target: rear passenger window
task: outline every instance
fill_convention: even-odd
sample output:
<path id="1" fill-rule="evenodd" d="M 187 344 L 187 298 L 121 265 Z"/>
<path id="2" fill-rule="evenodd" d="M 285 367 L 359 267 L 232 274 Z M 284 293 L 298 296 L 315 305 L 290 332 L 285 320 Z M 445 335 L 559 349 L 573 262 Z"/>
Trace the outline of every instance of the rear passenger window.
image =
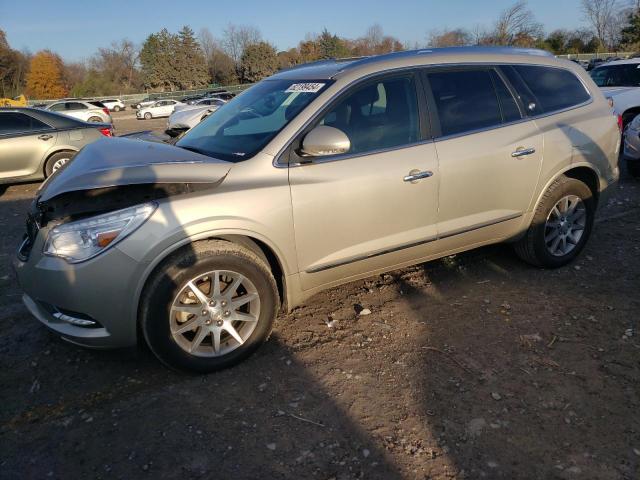
<path id="1" fill-rule="evenodd" d="M 87 106 L 81 103 L 77 102 L 69 102 L 65 104 L 67 110 L 82 110 L 87 109 Z"/>
<path id="2" fill-rule="evenodd" d="M 585 102 L 590 99 L 590 95 L 580 80 L 571 71 L 559 68 L 540 66 L 517 65 L 513 67 L 535 98 L 540 110 L 545 113 L 560 110 L 578 105 Z"/>
<path id="3" fill-rule="evenodd" d="M 460 71 L 438 72 L 429 73 L 428 78 L 434 98 L 440 123 L 442 136 L 451 135 L 499 125 L 503 122 L 500 107 L 491 76 L 490 70 L 462 70 Z"/>
<path id="4" fill-rule="evenodd" d="M 412 76 L 387 78 L 361 87 L 349 94 L 333 108 L 321 119 L 320 124 L 338 128 L 350 138 L 351 146 L 349 153 L 363 153 L 376 150 L 406 145 L 418 141 L 419 135 L 418 105 L 414 80 Z"/>

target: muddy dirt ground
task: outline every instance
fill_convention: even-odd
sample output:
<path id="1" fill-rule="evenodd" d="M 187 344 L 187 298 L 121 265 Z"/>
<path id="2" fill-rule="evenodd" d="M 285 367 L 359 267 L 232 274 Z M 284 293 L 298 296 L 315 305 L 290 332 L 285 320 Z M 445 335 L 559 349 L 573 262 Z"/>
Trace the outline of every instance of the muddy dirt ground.
<path id="1" fill-rule="evenodd" d="M 11 186 L 0 198 L 0 456 L 0 478 L 130 478 L 345 479 L 349 478 L 402 479 L 639 479 L 640 471 L 640 183 L 624 177 L 610 203 L 601 208 L 589 246 L 572 266 L 554 271 L 537 270 L 520 262 L 506 245 L 490 247 L 332 289 L 311 299 L 307 306 L 279 316 L 272 339 L 251 358 L 233 369 L 207 376 L 182 375 L 165 369 L 145 348 L 111 351 L 88 351 L 63 342 L 27 314 L 10 267 L 11 258 L 22 233 L 24 212 L 38 185 Z M 370 315 L 356 314 L 365 307 Z"/>

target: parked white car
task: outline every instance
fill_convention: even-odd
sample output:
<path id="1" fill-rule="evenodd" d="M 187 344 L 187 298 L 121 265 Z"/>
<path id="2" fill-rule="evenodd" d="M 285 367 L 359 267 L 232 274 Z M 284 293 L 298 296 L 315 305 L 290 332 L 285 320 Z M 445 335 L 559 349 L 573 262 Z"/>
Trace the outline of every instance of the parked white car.
<path id="1" fill-rule="evenodd" d="M 115 111 L 116 112 L 121 111 L 126 109 L 126 106 L 122 100 L 118 99 L 107 99 L 105 100 L 101 100 L 104 105 L 111 111 Z"/>
<path id="2" fill-rule="evenodd" d="M 625 129 L 640 112 L 640 58 L 632 58 L 634 59 L 612 61 L 604 63 L 590 71 L 590 74 L 595 83 L 600 87 L 605 96 L 610 97 L 613 101 L 614 108 L 616 113 L 621 116 L 622 126 Z"/>
<path id="3" fill-rule="evenodd" d="M 146 119 L 148 120 L 153 118 L 168 117 L 170 116 L 176 106 L 184 105 L 184 104 L 175 100 L 169 100 L 160 100 L 149 106 L 140 108 L 136 113 L 136 117 L 139 119 Z"/>
<path id="4" fill-rule="evenodd" d="M 112 123 L 112 119 L 108 108 L 102 103 L 98 101 L 91 101 L 71 99 L 58 101 L 46 106 L 45 110 L 53 111 L 88 122 L 103 123 Z"/>
<path id="5" fill-rule="evenodd" d="M 638 115 L 628 124 L 624 132 L 623 155 L 626 160 L 628 172 L 634 177 L 640 178 L 640 115 Z"/>
<path id="6" fill-rule="evenodd" d="M 166 133 L 172 136 L 176 136 L 193 127 L 199 123 L 227 102 L 217 98 L 203 99 L 192 105 L 182 105 L 176 106 L 175 110 L 170 116 L 168 121 Z"/>

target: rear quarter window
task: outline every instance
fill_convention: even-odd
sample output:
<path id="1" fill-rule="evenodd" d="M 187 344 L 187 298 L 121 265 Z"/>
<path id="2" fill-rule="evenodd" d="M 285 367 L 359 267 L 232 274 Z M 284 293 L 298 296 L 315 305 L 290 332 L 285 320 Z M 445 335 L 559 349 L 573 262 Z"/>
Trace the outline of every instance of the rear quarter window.
<path id="1" fill-rule="evenodd" d="M 547 113 L 573 107 L 588 101 L 591 97 L 586 88 L 576 75 L 570 71 L 562 68 L 526 65 L 516 65 L 512 67 L 534 97 L 535 108 L 529 110 L 535 113 Z M 529 92 L 522 92 L 523 96 L 527 96 Z M 525 106 L 529 105 L 525 101 Z M 519 87 L 514 85 L 517 90 Z"/>

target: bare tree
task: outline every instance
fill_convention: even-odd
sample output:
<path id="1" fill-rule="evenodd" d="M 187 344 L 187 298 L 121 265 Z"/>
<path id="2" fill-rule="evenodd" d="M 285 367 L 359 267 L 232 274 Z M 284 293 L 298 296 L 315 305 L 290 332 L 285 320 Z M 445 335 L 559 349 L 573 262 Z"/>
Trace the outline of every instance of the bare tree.
<path id="1" fill-rule="evenodd" d="M 259 43 L 262 39 L 261 33 L 256 27 L 244 25 L 239 25 L 229 24 L 223 33 L 222 45 L 226 53 L 232 58 L 235 63 L 239 66 L 242 55 L 247 47 L 247 46 Z"/>
<path id="2" fill-rule="evenodd" d="M 586 19 L 589 22 L 602 46 L 606 48 L 610 48 L 615 40 L 616 23 L 618 8 L 618 0 L 582 0 L 582 9 Z"/>
<path id="3" fill-rule="evenodd" d="M 497 19 L 494 30 L 492 34 L 492 43 L 499 45 L 522 45 L 535 39 L 542 35 L 542 25 L 536 21 L 532 12 L 528 8 L 527 0 L 520 0 L 512 6 L 504 10 Z"/>

